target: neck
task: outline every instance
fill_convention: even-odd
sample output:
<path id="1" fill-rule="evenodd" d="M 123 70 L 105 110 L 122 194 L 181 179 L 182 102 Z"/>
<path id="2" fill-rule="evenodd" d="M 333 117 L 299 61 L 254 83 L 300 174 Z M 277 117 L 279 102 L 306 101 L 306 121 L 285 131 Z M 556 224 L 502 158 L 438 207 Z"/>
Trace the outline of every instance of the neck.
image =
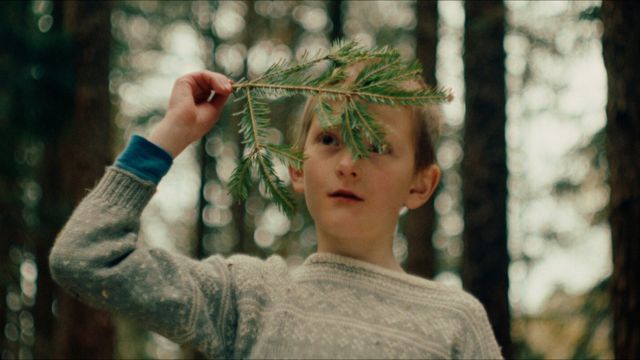
<path id="1" fill-rule="evenodd" d="M 349 238 L 349 239 L 332 236 L 317 229 L 318 246 L 317 251 L 320 253 L 330 253 L 350 257 L 389 269 L 394 271 L 403 272 L 404 271 L 393 255 L 392 247 L 393 241 L 393 236 L 382 239 L 367 239 L 363 238 L 359 239 Z"/>

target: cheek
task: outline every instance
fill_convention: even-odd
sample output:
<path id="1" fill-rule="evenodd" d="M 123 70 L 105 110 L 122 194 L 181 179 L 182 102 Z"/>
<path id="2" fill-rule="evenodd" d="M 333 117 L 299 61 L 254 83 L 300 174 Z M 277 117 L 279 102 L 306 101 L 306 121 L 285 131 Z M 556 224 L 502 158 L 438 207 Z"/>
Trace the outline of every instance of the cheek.
<path id="1" fill-rule="evenodd" d="M 322 177 L 322 172 L 310 158 L 304 163 L 304 171 L 305 175 L 304 180 L 304 187 L 305 189 L 304 194 L 306 203 L 309 210 L 312 211 L 316 202 L 316 200 L 320 195 L 321 189 L 321 185 L 320 181 Z"/>
<path id="2" fill-rule="evenodd" d="M 379 177 L 373 186 L 381 195 L 380 200 L 384 203 L 385 207 L 389 207 L 392 212 L 398 210 L 403 206 L 409 191 L 410 184 L 407 178 L 404 176 L 393 177 L 388 174 Z"/>
<path id="3" fill-rule="evenodd" d="M 314 186 L 318 181 L 318 175 L 322 171 L 318 169 L 318 165 L 314 160 L 310 158 L 304 161 L 303 169 L 305 174 L 305 187 L 308 185 Z M 314 190 L 313 189 L 308 190 Z"/>

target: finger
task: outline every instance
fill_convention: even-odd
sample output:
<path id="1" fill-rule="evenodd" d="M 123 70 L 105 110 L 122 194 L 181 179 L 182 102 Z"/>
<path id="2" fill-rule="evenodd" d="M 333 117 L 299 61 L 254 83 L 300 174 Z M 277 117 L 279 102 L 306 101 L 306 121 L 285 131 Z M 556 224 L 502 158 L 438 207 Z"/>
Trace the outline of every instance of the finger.
<path id="1" fill-rule="evenodd" d="M 173 86 L 170 101 L 175 101 L 181 99 L 188 98 L 192 98 L 196 97 L 197 93 L 200 91 L 194 80 L 190 77 L 185 75 L 177 79 L 176 80 Z"/>
<path id="2" fill-rule="evenodd" d="M 228 99 L 229 95 L 224 95 L 216 94 L 211 102 L 204 102 L 198 105 L 198 109 L 197 109 L 199 117 L 208 121 L 216 121 L 222 112 L 222 109 L 225 103 Z"/>
<path id="3" fill-rule="evenodd" d="M 231 80 L 222 74 L 205 70 L 190 74 L 198 88 L 198 94 L 201 98 L 203 94 L 205 99 L 210 95 L 211 90 L 218 94 L 227 95 L 231 94 L 232 91 Z M 194 91 L 194 96 L 197 94 Z"/>
<path id="4" fill-rule="evenodd" d="M 210 94 L 206 100 L 207 102 L 211 102 L 214 97 L 216 94 L 216 92 L 212 90 L 211 90 Z M 231 85 L 235 83 L 235 80 L 231 79 L 228 79 Z M 226 100 L 226 97 L 230 95 L 230 94 L 228 95 L 224 95 Z M 232 87 L 232 91 L 233 93 L 233 89 Z"/>
<path id="5" fill-rule="evenodd" d="M 214 98 L 209 102 L 212 106 L 216 108 L 221 109 L 222 107 L 226 102 L 229 96 L 229 95 L 214 94 L 216 95 L 212 97 Z"/>

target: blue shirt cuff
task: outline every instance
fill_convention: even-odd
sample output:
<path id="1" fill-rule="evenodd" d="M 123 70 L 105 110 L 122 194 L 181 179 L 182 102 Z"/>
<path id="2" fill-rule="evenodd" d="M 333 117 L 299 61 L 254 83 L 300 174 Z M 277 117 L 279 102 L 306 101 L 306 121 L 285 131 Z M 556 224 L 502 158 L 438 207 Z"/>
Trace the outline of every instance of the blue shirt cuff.
<path id="1" fill-rule="evenodd" d="M 141 178 L 158 184 L 163 176 L 168 172 L 172 164 L 173 160 L 172 156 L 166 151 L 160 147 L 152 143 L 143 137 L 138 135 L 133 135 L 124 151 L 118 157 L 115 162 L 115 166 L 128 171 Z"/>

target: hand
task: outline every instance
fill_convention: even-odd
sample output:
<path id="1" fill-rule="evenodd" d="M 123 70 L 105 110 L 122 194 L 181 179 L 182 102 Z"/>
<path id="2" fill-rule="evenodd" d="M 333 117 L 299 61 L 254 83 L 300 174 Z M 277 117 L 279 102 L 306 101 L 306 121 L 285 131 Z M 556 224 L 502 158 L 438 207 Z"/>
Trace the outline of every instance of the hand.
<path id="1" fill-rule="evenodd" d="M 221 74 L 205 70 L 187 74 L 177 79 L 174 83 L 166 115 L 151 131 L 148 140 L 161 147 L 168 152 L 175 158 L 190 144 L 205 135 L 216 123 L 229 96 L 232 92 L 232 80 Z M 216 93 L 211 101 L 207 101 L 212 90 Z"/>

